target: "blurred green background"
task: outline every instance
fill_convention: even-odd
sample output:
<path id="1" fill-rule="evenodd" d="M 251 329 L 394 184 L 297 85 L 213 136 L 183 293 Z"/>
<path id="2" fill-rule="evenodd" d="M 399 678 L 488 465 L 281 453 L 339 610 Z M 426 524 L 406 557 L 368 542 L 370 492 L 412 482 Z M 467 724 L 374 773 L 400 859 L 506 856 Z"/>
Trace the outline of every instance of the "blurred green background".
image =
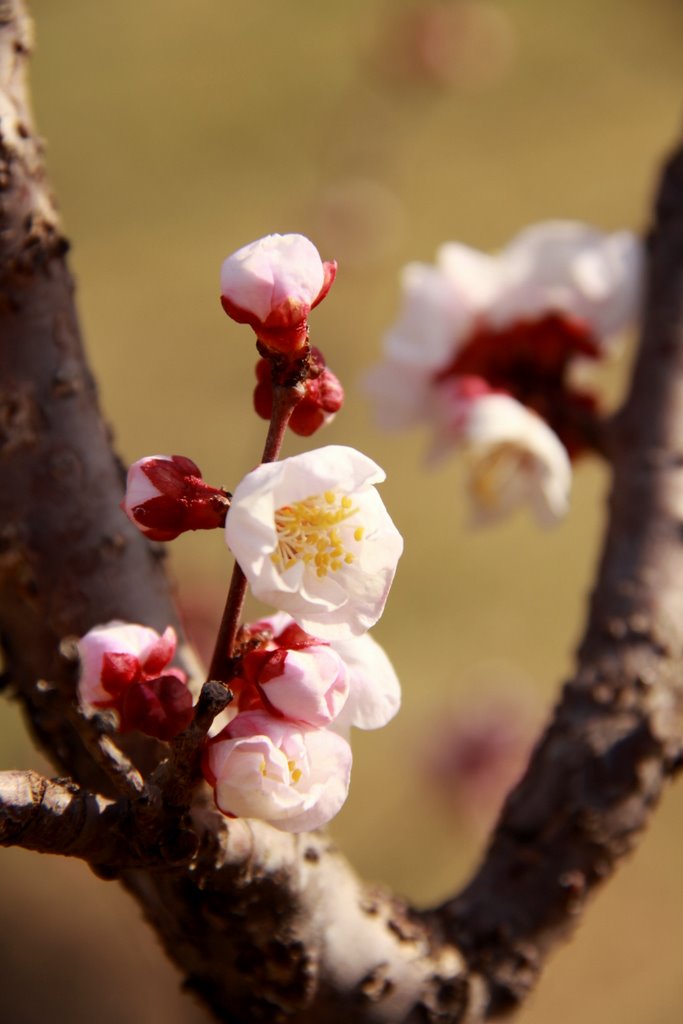
<path id="1" fill-rule="evenodd" d="M 250 410 L 255 349 L 249 330 L 228 322 L 218 304 L 218 270 L 224 255 L 267 232 L 301 231 L 341 265 L 333 291 L 313 316 L 312 335 L 347 388 L 347 406 L 316 443 L 345 443 L 363 449 L 387 469 L 383 496 L 407 543 L 386 615 L 375 632 L 394 660 L 404 685 L 403 713 L 382 733 L 356 736 L 354 778 L 348 803 L 331 829 L 361 872 L 427 904 L 464 882 L 477 859 L 500 797 L 531 731 L 540 726 L 571 664 L 602 529 L 606 475 L 597 463 L 578 466 L 570 518 L 556 530 L 541 534 L 524 515 L 496 530 L 468 531 L 460 470 L 454 462 L 427 476 L 420 465 L 425 437 L 379 435 L 358 383 L 363 370 L 377 360 L 379 339 L 397 313 L 399 268 L 410 259 L 429 259 L 446 238 L 495 249 L 528 222 L 555 217 L 579 218 L 607 229 L 644 227 L 660 162 L 681 128 L 683 5 L 679 0 L 581 0 L 551 7 L 540 0 L 443 0 L 347 0 L 342 4 L 293 0 L 118 0 L 32 0 L 38 38 L 32 73 L 36 113 L 72 251 L 83 324 L 103 403 L 126 461 L 156 452 L 189 454 L 211 482 L 232 487 L 257 459 L 266 426 Z M 196 1024 L 207 1019 L 178 989 L 137 910 L 116 886 L 98 881 L 82 865 L 5 850 L 0 855 L 0 985 L 7 1024 L 108 1022 Z M 598 899 L 574 941 L 555 958 L 519 1019 L 526 1024 L 679 1024 L 683 1016 L 681 851 L 683 791 L 670 792 L 639 852 Z M 219 536 L 182 537 L 172 548 L 172 569 L 191 616 L 211 620 L 219 612 L 231 560 Z M 16 710 L 5 704 L 0 713 L 0 768 L 45 766 L 27 744 Z M 449 730 L 463 757 L 457 765 L 433 764 Z M 617 399 L 627 358 L 606 372 L 604 386 Z M 294 439 L 287 454 L 309 446 Z"/>

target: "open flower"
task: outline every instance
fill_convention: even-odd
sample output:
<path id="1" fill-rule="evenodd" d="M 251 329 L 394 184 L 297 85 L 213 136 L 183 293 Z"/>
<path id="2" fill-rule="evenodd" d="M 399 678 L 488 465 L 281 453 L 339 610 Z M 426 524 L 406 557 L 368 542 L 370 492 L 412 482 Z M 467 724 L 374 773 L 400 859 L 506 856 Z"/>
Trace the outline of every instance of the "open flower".
<path id="1" fill-rule="evenodd" d="M 452 398 L 454 382 L 479 379 L 486 391 L 504 393 L 545 421 L 573 459 L 594 445 L 594 428 L 600 403 L 590 391 L 580 389 L 571 375 L 576 365 L 605 357 L 615 335 L 634 320 L 640 303 L 643 259 L 641 245 L 629 231 L 606 234 L 577 222 L 552 221 L 527 228 L 497 255 L 487 255 L 455 242 L 441 246 L 434 266 L 414 262 L 405 268 L 403 279 L 403 305 L 398 321 L 384 339 L 384 361 L 370 371 L 367 384 L 382 428 L 397 429 L 424 423 L 436 429 L 439 448 L 449 436 L 455 446 L 463 439 L 459 430 L 444 429 L 444 395 Z M 505 459 L 505 472 L 514 473 L 515 460 Z M 522 481 L 518 493 L 532 493 Z M 555 499 L 550 505 L 558 509 L 564 502 Z M 528 460 L 516 460 L 520 471 Z M 550 441 L 543 446 L 549 459 Z M 512 482 L 504 489 L 511 494 Z"/>
<path id="2" fill-rule="evenodd" d="M 79 699 L 85 708 L 112 709 L 119 715 L 119 731 L 124 732 L 136 729 L 158 739 L 169 740 L 189 725 L 192 717 L 192 699 L 183 670 L 169 666 L 176 650 L 176 635 L 171 626 L 161 636 L 153 628 L 114 620 L 107 624 L 94 627 L 77 644 L 81 667 L 78 689 Z"/>
<path id="3" fill-rule="evenodd" d="M 297 832 L 319 828 L 326 823 L 339 811 L 348 793 L 352 758 L 350 746 L 343 738 L 327 729 L 309 729 L 261 712 L 246 712 L 237 715 L 219 736 L 210 741 L 203 759 L 204 776 L 213 787 L 217 805 L 224 814 L 235 817 L 259 818 L 284 831 Z"/>
<path id="4" fill-rule="evenodd" d="M 552 525 L 566 513 L 571 485 L 571 464 L 566 450 L 556 435 L 540 417 L 506 394 L 483 391 L 479 380 L 464 378 L 443 386 L 440 393 L 441 427 L 432 454 L 435 459 L 454 444 L 464 449 L 469 466 L 469 493 L 475 522 L 484 523 L 499 520 L 521 504 L 530 505 L 540 525 Z"/>
<path id="5" fill-rule="evenodd" d="M 130 520 L 151 540 L 169 541 L 190 530 L 211 529 L 223 526 L 229 502 L 226 492 L 207 484 L 202 478 L 200 468 L 191 460 L 182 456 L 155 455 L 143 458 L 132 464 L 128 471 L 125 497 L 121 506 Z"/>
<path id="6" fill-rule="evenodd" d="M 374 484 L 386 479 L 378 464 L 350 447 L 328 446 L 277 462 L 262 464 L 246 476 L 236 488 L 226 523 L 226 541 L 247 578 L 255 597 L 287 611 L 304 630 L 323 639 L 344 638 L 362 634 L 374 624 L 382 613 L 404 542 L 385 509 Z"/>
<path id="7" fill-rule="evenodd" d="M 413 262 L 405 268 L 403 278 L 403 307 L 398 321 L 384 339 L 387 359 L 423 368 L 426 373 L 443 372 L 477 340 L 480 351 L 476 354 L 481 363 L 495 354 L 495 340 L 501 348 L 509 344 L 508 331 L 520 324 L 531 325 L 550 317 L 573 325 L 565 345 L 573 354 L 598 355 L 613 336 L 633 321 L 640 305 L 643 258 L 640 242 L 626 230 L 609 235 L 575 222 L 553 221 L 528 227 L 496 255 L 484 254 L 459 243 L 445 243 L 438 251 L 435 266 Z M 547 361 L 547 349 L 562 356 L 556 330 L 553 341 L 538 333 L 530 349 L 519 353 L 525 362 Z M 483 365 L 472 371 L 487 376 Z M 583 338 L 578 336 L 577 325 L 581 325 Z"/>
<path id="8" fill-rule="evenodd" d="M 226 258 L 221 269 L 221 302 L 225 311 L 233 320 L 250 325 L 263 345 L 273 353 L 295 354 L 306 346 L 308 337 L 308 314 L 327 294 L 336 274 L 336 262 L 322 261 L 316 248 L 308 238 L 299 234 L 273 234 L 251 243 Z"/>
<path id="9" fill-rule="evenodd" d="M 242 673 L 248 682 L 255 683 L 260 693 L 282 715 L 315 725 L 332 725 L 336 732 L 354 726 L 364 729 L 380 728 L 393 718 L 400 706 L 400 685 L 390 660 L 380 645 L 368 634 L 344 640 L 333 639 L 326 642 L 305 632 L 286 613 L 278 613 L 244 627 L 245 638 L 259 638 L 262 646 L 242 657 Z M 304 654 L 316 659 L 315 666 L 303 658 Z"/>

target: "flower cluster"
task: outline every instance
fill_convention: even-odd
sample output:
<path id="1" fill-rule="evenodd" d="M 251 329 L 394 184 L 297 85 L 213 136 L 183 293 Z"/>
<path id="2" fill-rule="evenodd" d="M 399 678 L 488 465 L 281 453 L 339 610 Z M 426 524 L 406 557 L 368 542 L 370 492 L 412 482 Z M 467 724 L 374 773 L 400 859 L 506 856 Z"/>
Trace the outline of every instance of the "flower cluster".
<path id="1" fill-rule="evenodd" d="M 237 564 L 211 668 L 212 678 L 228 683 L 234 695 L 226 726 L 205 744 L 203 774 L 213 788 L 217 806 L 228 816 L 258 817 L 293 833 L 321 826 L 339 810 L 347 795 L 352 758 L 347 736 L 351 726 L 374 730 L 392 719 L 401 701 L 398 680 L 386 655 L 367 632 L 381 616 L 404 543 L 376 491 L 385 473 L 370 459 L 350 447 L 328 446 L 277 462 L 286 425 L 306 437 L 330 420 L 341 406 L 344 392 L 319 351 L 308 346 L 308 314 L 328 292 L 337 264 L 322 261 L 310 240 L 298 235 L 273 235 L 243 248 L 223 262 L 220 299 L 227 314 L 254 329 L 262 358 L 257 367 L 256 411 L 271 421 L 262 463 L 240 482 L 232 495 L 206 483 L 194 461 L 182 456 L 151 456 L 130 467 L 122 509 L 151 541 L 169 541 L 189 530 L 221 528 Z M 176 646 L 171 628 L 162 637 L 144 626 L 111 623 L 91 630 L 78 644 L 82 665 L 79 693 L 84 707 L 115 710 L 122 731 L 135 728 L 166 741 L 173 738 L 192 721 L 192 701 L 182 671 L 168 667 Z M 247 580 L 254 595 L 279 610 L 273 617 L 238 627 Z"/>
<path id="2" fill-rule="evenodd" d="M 239 677 L 231 681 L 240 713 L 209 746 L 204 763 L 205 775 L 214 788 L 217 804 L 226 814 L 262 817 L 281 829 L 293 831 L 318 827 L 339 811 L 348 791 L 351 751 L 344 734 L 350 726 L 374 729 L 387 723 L 399 707 L 399 686 L 387 656 L 366 632 L 381 616 L 403 543 L 374 486 L 385 475 L 374 462 L 353 449 L 331 446 L 257 467 L 236 488 L 226 523 L 226 539 L 255 596 L 283 610 L 277 616 L 243 629 Z"/>
<path id="3" fill-rule="evenodd" d="M 188 726 L 192 718 L 192 698 L 184 671 L 170 666 L 176 650 L 176 634 L 170 626 L 161 636 L 152 628 L 115 621 L 92 629 L 77 642 L 81 668 L 78 693 L 82 704 L 88 710 L 114 710 L 118 716 L 121 733 L 135 729 L 163 741 L 170 740 Z"/>
<path id="4" fill-rule="evenodd" d="M 633 320 L 639 305 L 642 255 L 639 243 L 629 232 L 606 234 L 574 222 L 548 222 L 526 229 L 497 255 L 486 255 L 454 242 L 440 247 L 435 266 L 414 262 L 403 270 L 403 308 L 398 321 L 384 340 L 384 361 L 369 373 L 368 388 L 375 400 L 380 425 L 390 430 L 427 422 L 434 430 L 433 458 L 453 448 L 466 450 L 471 465 L 470 491 L 476 518 L 485 521 L 497 519 L 522 502 L 530 502 L 541 523 L 553 522 L 566 511 L 571 477 L 569 461 L 594 445 L 592 434 L 598 411 L 597 397 L 574 383 L 574 370 L 581 362 L 602 360 L 611 350 L 613 337 Z"/>
<path id="5" fill-rule="evenodd" d="M 295 832 L 319 827 L 336 814 L 347 796 L 352 758 L 347 736 L 350 725 L 371 730 L 387 723 L 398 710 L 401 695 L 396 675 L 384 651 L 367 635 L 342 642 L 327 642 L 302 630 L 290 616 L 281 613 L 243 628 L 241 638 L 240 675 L 231 681 L 238 713 L 206 747 L 203 766 L 206 779 L 213 786 L 217 805 L 228 816 L 261 817 L 280 829 Z"/>

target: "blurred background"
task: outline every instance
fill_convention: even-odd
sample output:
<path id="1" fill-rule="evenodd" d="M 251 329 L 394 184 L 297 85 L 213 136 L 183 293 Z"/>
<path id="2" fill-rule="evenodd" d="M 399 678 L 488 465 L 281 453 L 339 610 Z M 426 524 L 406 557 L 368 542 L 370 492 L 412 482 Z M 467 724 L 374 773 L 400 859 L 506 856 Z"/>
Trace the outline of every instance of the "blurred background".
<path id="1" fill-rule="evenodd" d="M 475 864 L 505 788 L 514 780 L 572 662 L 602 531 L 607 477 L 600 465 L 585 461 L 576 473 L 571 515 L 557 530 L 541 534 L 524 514 L 496 529 L 469 531 L 459 466 L 454 461 L 428 476 L 421 465 L 425 436 L 380 435 L 358 381 L 378 356 L 379 340 L 398 312 L 400 267 L 410 259 L 428 260 L 447 238 L 494 250 L 529 222 L 556 217 L 581 219 L 606 229 L 645 227 L 660 163 L 681 129 L 683 5 L 679 0 L 580 0 L 550 7 L 539 0 L 347 0 L 340 4 L 296 0 L 32 1 L 38 39 L 32 73 L 36 113 L 72 251 L 83 325 L 103 404 L 125 461 L 156 452 L 188 454 L 212 483 L 232 487 L 257 460 L 266 426 L 250 410 L 255 349 L 250 331 L 227 320 L 218 303 L 218 271 L 225 254 L 266 233 L 299 231 L 314 239 L 323 257 L 339 260 L 339 275 L 330 296 L 313 315 L 312 337 L 348 390 L 346 408 L 315 442 L 352 444 L 376 459 L 389 474 L 382 494 L 407 543 L 386 614 L 375 633 L 391 655 L 405 688 L 399 719 L 379 734 L 356 734 L 352 794 L 331 830 L 360 872 L 426 905 L 463 884 Z M 6 1023 L 200 1024 L 208 1019 L 179 988 L 134 904 L 114 884 L 97 881 L 83 865 L 10 850 L 0 852 L 0 986 Z M 680 1024 L 683 1013 L 683 880 L 681 874 L 683 790 L 670 792 L 637 854 L 599 897 L 574 941 L 555 958 L 519 1018 L 525 1024 Z M 201 641 L 220 612 L 231 564 L 220 535 L 180 537 L 170 561 L 185 610 Z M 0 709 L 0 768 L 46 766 L 27 743 L 17 711 L 5 703 Z M 604 387 L 616 402 L 628 363 L 628 342 L 623 357 L 605 372 Z M 311 446 L 290 438 L 286 455 Z"/>

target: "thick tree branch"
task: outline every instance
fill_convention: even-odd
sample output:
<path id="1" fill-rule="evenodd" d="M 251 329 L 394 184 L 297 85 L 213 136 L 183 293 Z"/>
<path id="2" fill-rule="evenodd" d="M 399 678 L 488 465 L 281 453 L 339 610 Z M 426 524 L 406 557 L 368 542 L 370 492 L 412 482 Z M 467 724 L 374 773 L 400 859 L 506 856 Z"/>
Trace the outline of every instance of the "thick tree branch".
<path id="1" fill-rule="evenodd" d="M 479 872 L 459 897 L 422 916 L 388 894 L 366 888 L 322 835 L 292 837 L 257 822 L 229 822 L 201 800 L 186 817 L 188 777 L 176 788 L 159 767 L 161 806 L 136 811 L 139 845 L 124 827 L 111 832 L 126 842 L 105 858 L 137 898 L 191 987 L 223 1021 L 372 1022 L 475 1022 L 518 1003 L 533 983 L 548 951 L 574 924 L 588 895 L 632 847 L 681 753 L 676 717 L 676 689 L 683 665 L 683 556 L 679 520 L 683 504 L 683 374 L 682 370 L 683 156 L 676 157 L 666 175 L 654 234 L 646 329 L 630 397 L 618 421 L 611 525 L 578 666 L 524 779 L 508 801 Z M 109 795 L 116 790 L 70 716 L 74 681 L 58 651 L 61 639 L 117 616 L 162 628 L 177 623 L 157 554 L 118 512 L 123 480 L 97 407 L 95 390 L 82 354 L 63 242 L 45 183 L 39 145 L 33 133 L 25 95 L 26 18 L 22 0 L 0 2 L 0 321 L 0 466 L 2 470 L 0 557 L 0 630 L 13 691 L 23 704 L 41 746 L 83 788 Z M 17 778 L 7 800 L 9 827 L 27 840 L 33 827 L 60 827 L 51 814 L 30 816 L 43 782 Z M 124 812 L 127 800 L 109 803 L 59 785 L 45 806 L 63 808 L 64 826 Z M 177 835 L 159 855 L 176 866 L 161 872 L 145 842 L 147 824 L 162 813 L 166 794 L 166 825 L 177 810 Z M 129 749 L 137 768 L 148 774 L 160 761 L 160 746 L 141 739 Z M 192 740 L 172 755 L 191 770 L 196 751 Z"/>
<path id="2" fill-rule="evenodd" d="M 440 912 L 444 936 L 458 942 L 491 986 L 491 1011 L 519 1002 L 535 979 L 548 949 L 571 930 L 594 886 L 607 878 L 647 824 L 667 777 L 681 766 L 680 692 L 683 678 L 683 352 L 683 149 L 679 149 L 664 173 L 650 245 L 650 263 L 643 334 L 628 399 L 616 421 L 610 523 L 575 679 L 566 685 L 552 723 L 536 751 L 525 779 L 509 798 L 482 867 L 463 894 Z"/>
<path id="3" fill-rule="evenodd" d="M 0 772 L 0 845 L 21 847 L 42 853 L 52 853 L 92 860 L 115 861 L 121 853 L 121 841 L 115 839 L 118 814 L 110 801 L 90 794 L 72 785 L 48 780 L 31 771 Z"/>
<path id="4" fill-rule="evenodd" d="M 32 771 L 0 771 L 0 846 L 15 846 L 41 853 L 76 857 L 85 861 L 107 878 L 116 877 L 123 869 L 143 866 L 147 870 L 174 870 L 187 864 L 196 849 L 195 836 L 182 829 L 169 818 L 160 803 L 152 810 L 144 796 L 132 802 L 124 798 L 115 802 L 81 788 L 68 780 L 49 780 Z"/>
<path id="5" fill-rule="evenodd" d="M 25 81 L 30 29 L 23 2 L 15 0 L 0 5 L 0 305 L 2 324 L 0 359 L 0 461 L 3 477 L 0 523 L 0 632 L 15 689 L 28 710 L 33 730 L 59 768 L 103 793 L 113 791 L 105 777 L 95 770 L 75 730 L 64 722 L 73 696 L 73 670 L 60 653 L 60 642 L 67 634 L 82 635 L 93 625 L 120 617 L 162 628 L 178 624 L 156 548 L 147 544 L 118 508 L 123 470 L 111 451 L 108 430 L 100 415 L 94 383 L 84 358 L 73 300 L 73 284 L 64 259 L 66 249 L 44 173 L 41 143 L 33 131 Z M 136 742 L 135 755 L 142 764 L 154 765 L 159 753 L 156 744 Z"/>

